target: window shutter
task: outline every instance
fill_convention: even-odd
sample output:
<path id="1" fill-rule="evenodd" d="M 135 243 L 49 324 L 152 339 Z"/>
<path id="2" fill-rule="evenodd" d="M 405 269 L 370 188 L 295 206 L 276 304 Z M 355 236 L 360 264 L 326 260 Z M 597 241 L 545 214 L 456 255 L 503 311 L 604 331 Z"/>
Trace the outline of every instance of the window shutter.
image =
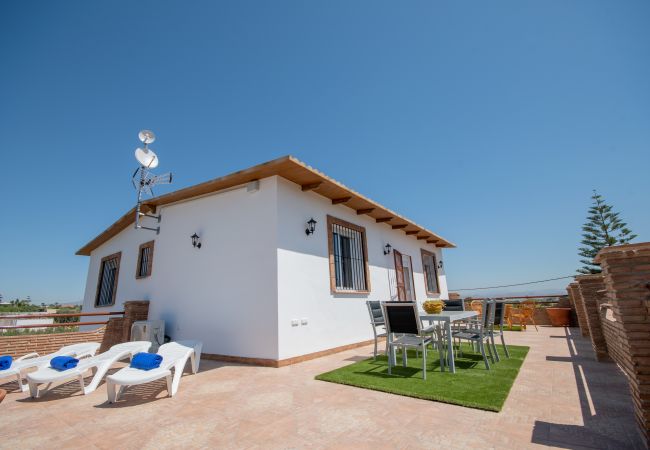
<path id="1" fill-rule="evenodd" d="M 395 264 L 397 292 L 399 301 L 406 301 L 406 296 L 404 276 L 402 259 L 402 255 L 398 250 L 393 250 Z"/>

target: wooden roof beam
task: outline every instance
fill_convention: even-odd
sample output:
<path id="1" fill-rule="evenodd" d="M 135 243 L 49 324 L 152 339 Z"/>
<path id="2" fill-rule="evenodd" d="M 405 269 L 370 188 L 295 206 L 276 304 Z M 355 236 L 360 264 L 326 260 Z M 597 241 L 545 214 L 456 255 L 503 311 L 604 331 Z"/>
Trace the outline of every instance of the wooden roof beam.
<path id="1" fill-rule="evenodd" d="M 333 205 L 350 202 L 349 201 L 353 198 L 349 196 L 348 197 L 344 197 L 336 198 L 332 199 L 331 201 Z"/>
<path id="2" fill-rule="evenodd" d="M 424 240 L 429 238 L 429 236 L 417 236 L 417 239 L 420 240 Z"/>
<path id="3" fill-rule="evenodd" d="M 392 225 L 392 229 L 402 229 L 407 227 L 409 225 L 405 224 L 399 224 L 397 225 Z"/>
<path id="4" fill-rule="evenodd" d="M 381 217 L 383 218 L 378 218 L 376 219 L 376 223 L 383 223 L 388 222 L 394 219 L 392 218 L 394 217 Z"/>
<path id="5" fill-rule="evenodd" d="M 405 234 L 408 235 L 414 235 L 419 233 L 419 230 L 408 230 L 410 231 L 405 231 Z"/>
<path id="6" fill-rule="evenodd" d="M 427 241 L 426 242 L 430 244 L 437 244 L 435 243 L 440 242 L 436 239 L 427 239 Z"/>
<path id="7" fill-rule="evenodd" d="M 318 188 L 322 185 L 322 182 L 317 182 L 313 183 L 307 184 L 301 186 L 302 192 L 314 190 Z"/>
<path id="8" fill-rule="evenodd" d="M 365 209 L 361 209 L 357 210 L 357 215 L 369 214 L 375 210 L 375 208 L 367 208 Z"/>

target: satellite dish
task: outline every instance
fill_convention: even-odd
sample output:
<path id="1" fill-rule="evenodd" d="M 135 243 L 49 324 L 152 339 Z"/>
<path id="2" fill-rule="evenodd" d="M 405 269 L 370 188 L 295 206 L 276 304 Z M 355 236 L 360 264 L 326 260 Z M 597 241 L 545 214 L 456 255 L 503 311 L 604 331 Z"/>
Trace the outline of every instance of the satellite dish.
<path id="1" fill-rule="evenodd" d="M 154 151 L 145 147 L 146 148 L 137 148 L 135 151 L 135 157 L 142 166 L 146 168 L 152 169 L 157 167 L 159 162 L 158 158 Z"/>
<path id="2" fill-rule="evenodd" d="M 141 130 L 138 135 L 140 140 L 145 144 L 149 144 L 154 142 L 155 140 L 155 135 L 152 131 L 148 130 Z"/>

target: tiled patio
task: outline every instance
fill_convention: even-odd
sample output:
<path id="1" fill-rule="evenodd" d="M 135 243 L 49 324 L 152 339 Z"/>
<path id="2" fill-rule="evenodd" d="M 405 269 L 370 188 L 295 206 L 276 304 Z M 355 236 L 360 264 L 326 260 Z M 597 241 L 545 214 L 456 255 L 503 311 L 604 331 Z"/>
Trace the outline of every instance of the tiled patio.
<path id="1" fill-rule="evenodd" d="M 590 344 L 573 329 L 539 327 L 539 331 L 509 332 L 506 339 L 513 344 L 529 345 L 531 349 L 502 412 L 494 413 L 393 395 L 313 380 L 315 375 L 368 356 L 372 347 L 353 350 L 279 369 L 234 365 L 203 360 L 200 374 L 184 376 L 177 398 L 167 399 L 164 383 L 130 389 L 118 405 L 107 405 L 105 387 L 88 396 L 79 395 L 75 382 L 55 388 L 41 400 L 32 401 L 27 394 L 10 393 L 0 407 L 0 448 L 166 448 L 170 447 L 215 448 L 427 448 L 531 448 L 545 446 L 564 448 L 645 448 L 636 427 L 626 379 L 613 363 L 595 363 Z"/>

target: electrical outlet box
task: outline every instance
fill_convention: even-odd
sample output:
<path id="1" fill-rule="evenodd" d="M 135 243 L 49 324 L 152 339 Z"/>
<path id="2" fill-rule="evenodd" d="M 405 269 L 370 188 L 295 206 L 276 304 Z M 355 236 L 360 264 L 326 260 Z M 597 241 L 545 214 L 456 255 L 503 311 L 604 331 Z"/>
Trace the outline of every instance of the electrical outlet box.
<path id="1" fill-rule="evenodd" d="M 291 325 L 292 327 L 296 327 L 299 326 L 300 322 L 298 319 L 292 319 L 291 321 Z"/>
<path id="2" fill-rule="evenodd" d="M 308 324 L 308 319 L 306 318 L 302 318 L 301 321 L 301 325 L 305 326 L 306 325 Z"/>

